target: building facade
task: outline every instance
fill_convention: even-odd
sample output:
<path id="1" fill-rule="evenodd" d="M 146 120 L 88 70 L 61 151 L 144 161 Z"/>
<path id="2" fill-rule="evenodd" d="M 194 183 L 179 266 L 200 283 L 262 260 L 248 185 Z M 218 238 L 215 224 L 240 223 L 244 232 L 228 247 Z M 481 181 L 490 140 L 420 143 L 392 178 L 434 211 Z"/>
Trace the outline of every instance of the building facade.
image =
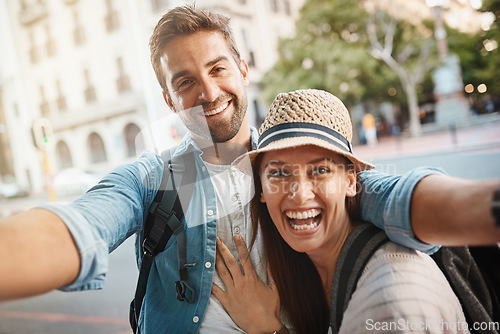
<path id="1" fill-rule="evenodd" d="M 55 174 L 64 169 L 73 167 L 92 172 L 105 173 L 117 165 L 134 160 L 136 156 L 136 138 L 139 132 L 171 112 L 164 101 L 149 60 L 149 37 L 161 15 L 174 6 L 186 4 L 193 1 L 157 0 L 0 0 L 0 40 L 4 46 L 0 62 L 0 174 L 13 176 L 19 184 L 36 192 L 44 190 L 51 183 Z M 263 74 L 277 59 L 277 45 L 279 37 L 293 37 L 295 23 L 303 0 L 204 0 L 197 3 L 197 7 L 211 9 L 229 16 L 238 46 L 250 69 L 250 85 L 248 89 L 249 117 L 251 123 L 257 125 L 266 113 L 258 101 L 258 84 Z M 33 123 L 41 118 L 48 119 L 53 131 L 42 151 L 34 146 L 31 132 Z M 41 163 L 47 156 L 50 167 Z"/>

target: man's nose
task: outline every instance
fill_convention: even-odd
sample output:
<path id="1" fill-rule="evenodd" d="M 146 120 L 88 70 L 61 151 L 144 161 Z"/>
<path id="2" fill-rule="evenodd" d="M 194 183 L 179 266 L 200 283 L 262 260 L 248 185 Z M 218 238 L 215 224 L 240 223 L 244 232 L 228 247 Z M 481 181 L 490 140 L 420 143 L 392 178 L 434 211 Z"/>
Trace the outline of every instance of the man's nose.
<path id="1" fill-rule="evenodd" d="M 214 102 L 217 99 L 220 94 L 220 89 L 216 82 L 215 81 L 208 78 L 209 79 L 206 79 L 202 80 L 199 86 L 199 94 L 200 92 L 199 99 L 202 101 L 210 102 Z"/>

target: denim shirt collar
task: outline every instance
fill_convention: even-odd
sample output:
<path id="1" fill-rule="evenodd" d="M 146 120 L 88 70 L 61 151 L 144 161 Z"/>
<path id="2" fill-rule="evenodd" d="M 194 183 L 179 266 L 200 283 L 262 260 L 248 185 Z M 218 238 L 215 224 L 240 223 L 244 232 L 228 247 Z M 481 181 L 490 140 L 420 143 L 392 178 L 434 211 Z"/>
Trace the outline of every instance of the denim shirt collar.
<path id="1" fill-rule="evenodd" d="M 202 151 L 197 143 L 193 139 L 190 133 L 188 131 L 178 146 L 174 153 L 173 157 L 177 157 L 191 150 L 194 152 L 199 152 L 201 157 Z M 252 126 L 250 127 L 251 139 L 250 141 L 251 145 L 253 151 L 257 148 L 258 140 L 258 131 L 255 127 Z"/>

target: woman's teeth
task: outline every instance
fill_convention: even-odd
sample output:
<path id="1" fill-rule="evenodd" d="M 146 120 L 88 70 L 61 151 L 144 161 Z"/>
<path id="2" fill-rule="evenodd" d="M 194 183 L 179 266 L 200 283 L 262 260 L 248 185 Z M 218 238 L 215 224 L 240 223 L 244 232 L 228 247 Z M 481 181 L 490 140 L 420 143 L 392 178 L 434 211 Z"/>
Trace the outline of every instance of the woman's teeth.
<path id="1" fill-rule="evenodd" d="M 217 114 L 221 112 L 225 109 L 226 109 L 229 103 L 230 102 L 227 102 L 225 103 L 219 107 L 215 109 L 206 111 L 204 113 L 205 116 L 212 116 Z"/>
<path id="2" fill-rule="evenodd" d="M 290 223 L 291 227 L 295 230 L 306 230 L 314 228 L 319 224 L 315 221 L 311 221 L 310 223 L 294 224 L 296 220 L 300 220 L 311 219 L 316 217 L 320 215 L 321 211 L 322 210 L 316 209 L 310 209 L 312 210 L 302 211 L 286 211 L 286 216 L 290 219 Z"/>

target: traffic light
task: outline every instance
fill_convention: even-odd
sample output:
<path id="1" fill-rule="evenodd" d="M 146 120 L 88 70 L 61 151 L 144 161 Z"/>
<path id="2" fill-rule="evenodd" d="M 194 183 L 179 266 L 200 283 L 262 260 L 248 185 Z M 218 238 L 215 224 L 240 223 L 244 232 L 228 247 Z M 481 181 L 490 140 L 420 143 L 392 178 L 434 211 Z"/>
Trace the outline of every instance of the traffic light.
<path id="1" fill-rule="evenodd" d="M 53 144 L 53 132 L 52 127 L 49 120 L 45 118 L 37 118 L 33 121 L 32 130 L 33 142 L 36 147 L 41 150 L 45 150 L 49 145 Z"/>

